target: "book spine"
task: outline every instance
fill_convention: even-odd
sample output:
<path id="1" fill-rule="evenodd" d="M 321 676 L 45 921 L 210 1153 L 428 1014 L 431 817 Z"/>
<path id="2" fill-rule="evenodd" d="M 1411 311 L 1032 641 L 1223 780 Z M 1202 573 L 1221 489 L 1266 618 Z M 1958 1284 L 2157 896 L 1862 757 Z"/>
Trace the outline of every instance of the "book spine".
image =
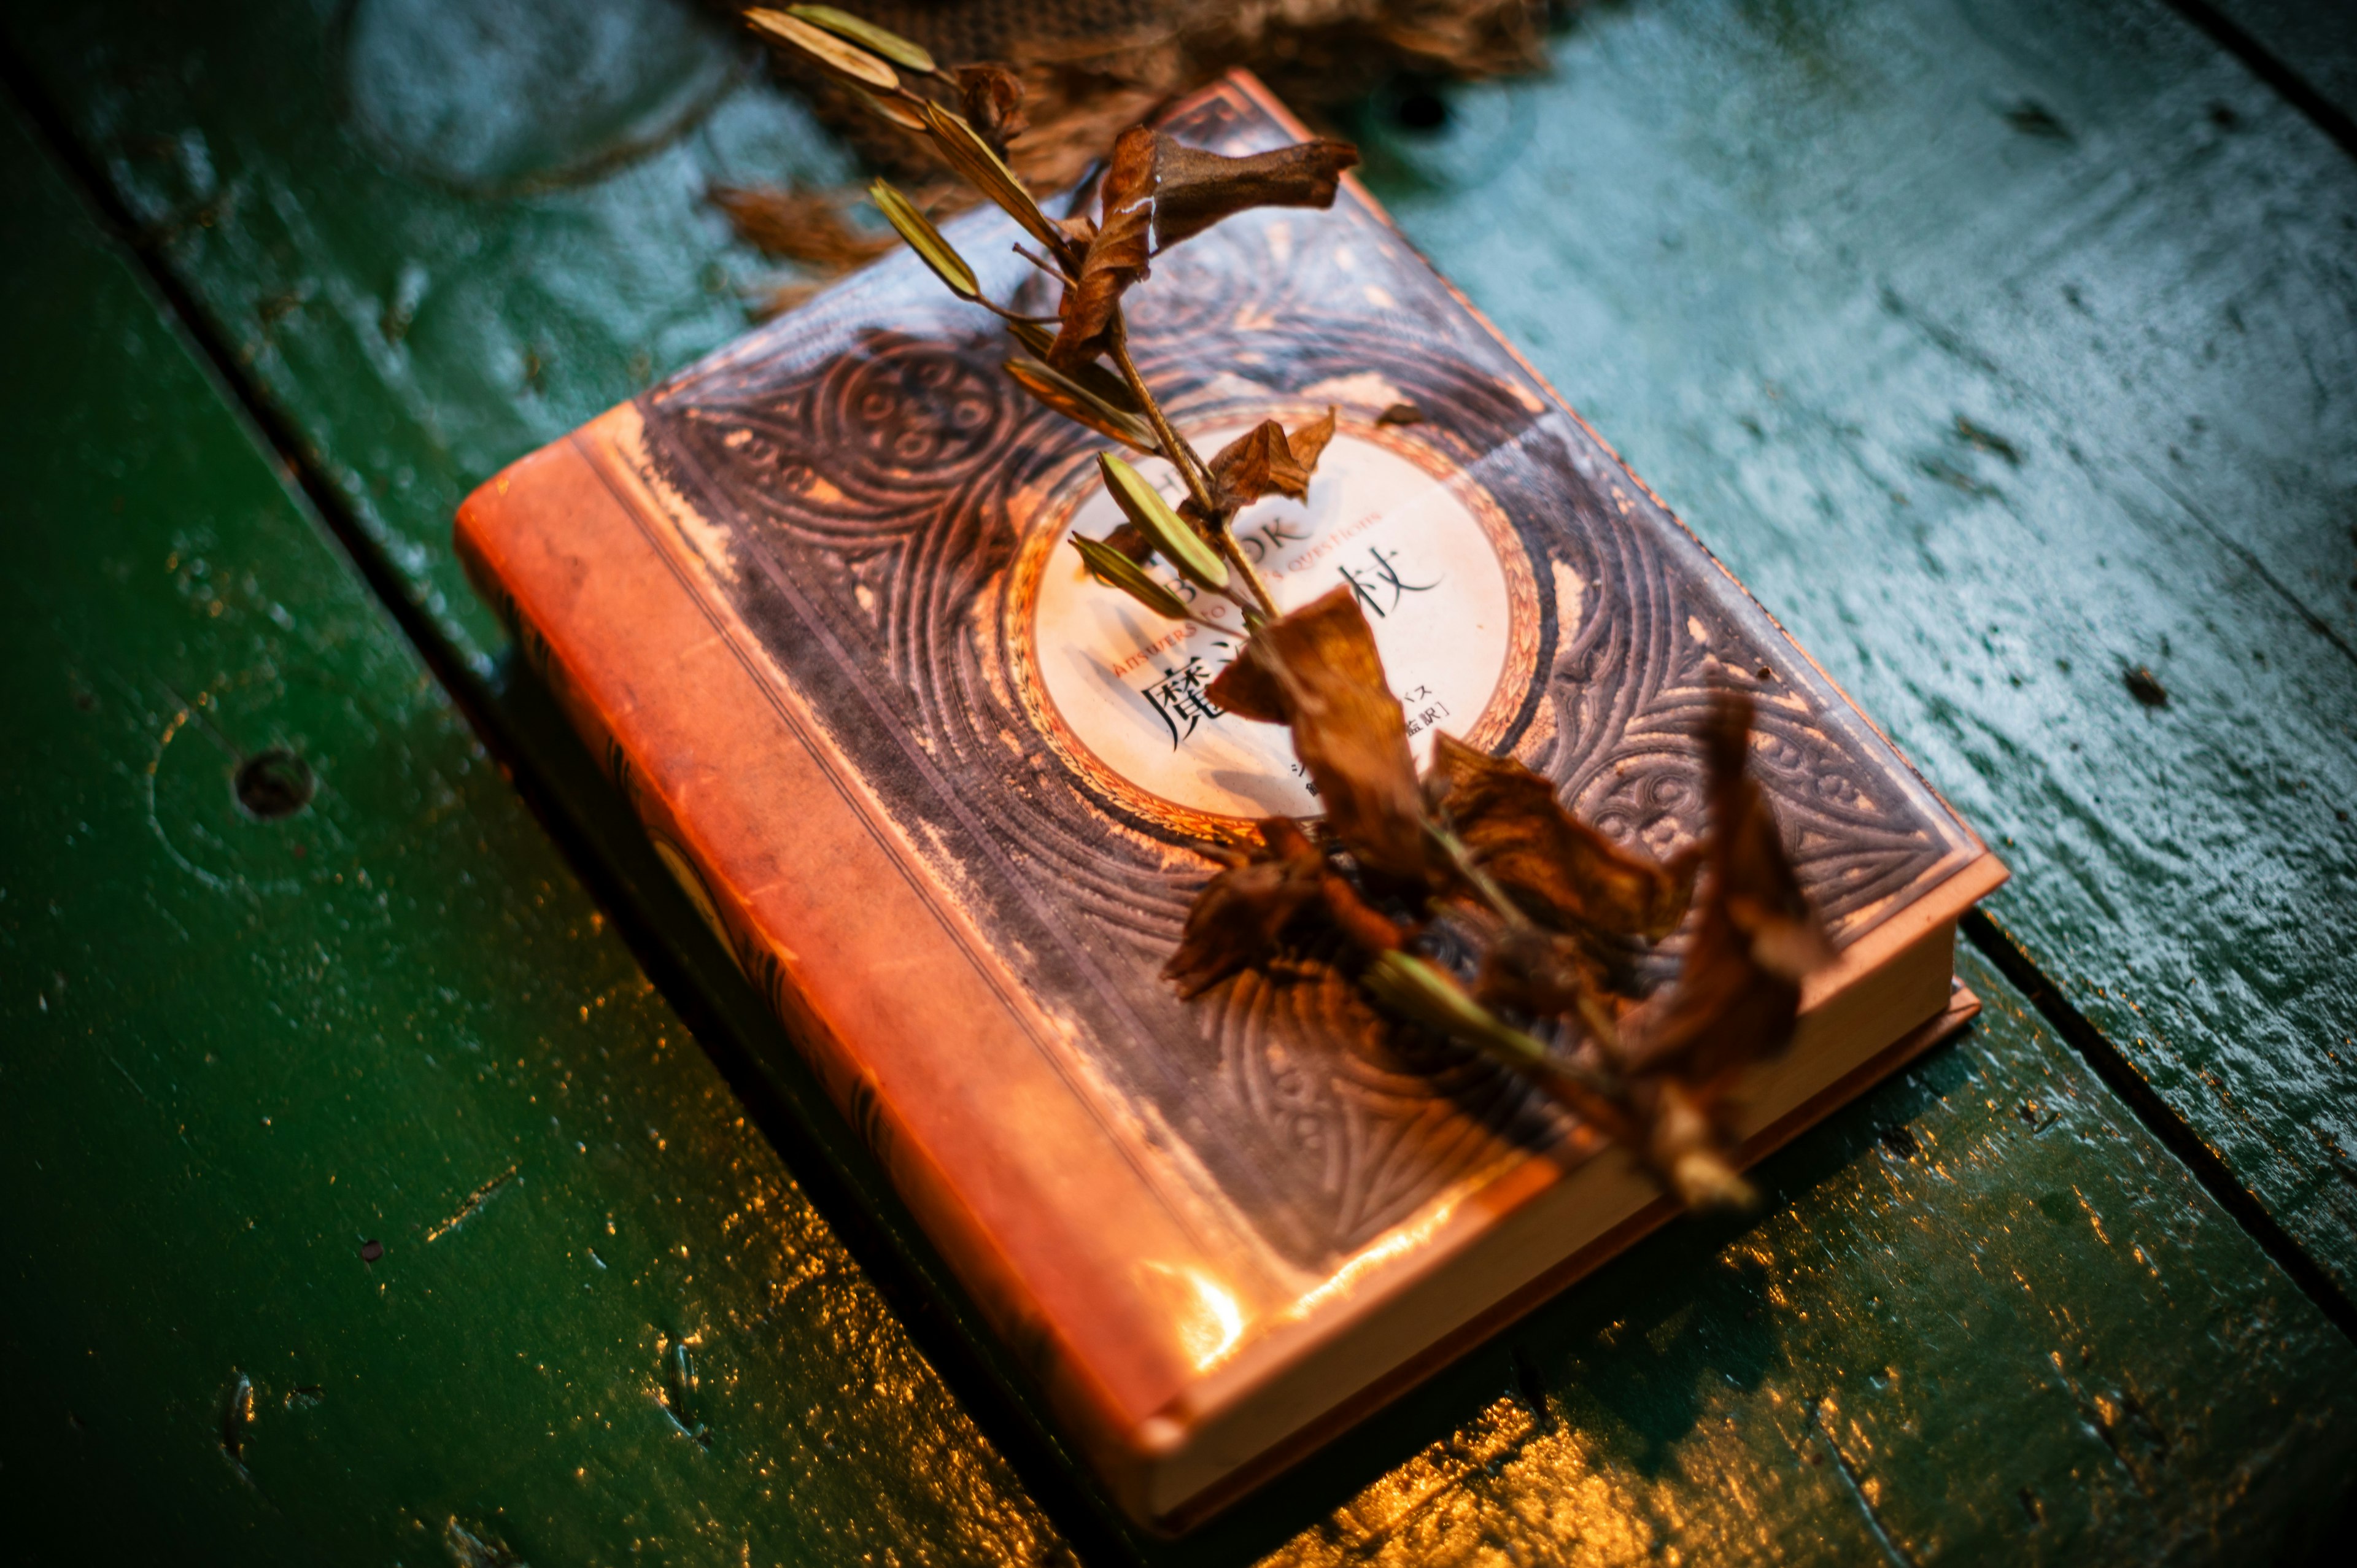
<path id="1" fill-rule="evenodd" d="M 605 775 L 627 802 L 665 868 L 733 962 L 782 1023 L 832 1099 L 877 1156 L 890 1171 L 888 1122 L 873 1090 L 824 1025 L 805 1004 L 779 954 L 737 913 L 731 899 L 717 896 L 687 845 L 689 840 L 659 792 L 645 787 L 640 774 L 597 704 L 589 699 L 544 630 L 533 620 L 485 556 L 474 534 L 463 522 L 454 534 L 458 553 L 470 583 L 509 631 L 520 657 L 551 694 Z"/>
<path id="2" fill-rule="evenodd" d="M 611 717 L 547 632 L 526 609 L 497 563 L 503 528 L 478 506 L 480 495 L 462 508 L 453 537 L 470 583 L 510 630 L 520 656 L 542 681 L 634 814 L 673 878 L 785 1029 L 827 1093 L 965 1287 L 977 1308 L 1119 1495 L 1139 1485 L 1135 1439 L 1114 1401 L 1049 1325 L 1051 1315 L 1004 1250 L 996 1228 L 974 1212 L 922 1135 L 905 1124 L 891 1094 L 804 991 L 793 958 L 765 935 L 726 876 L 702 864 L 691 832 L 616 730 L 630 728 L 627 713 Z"/>

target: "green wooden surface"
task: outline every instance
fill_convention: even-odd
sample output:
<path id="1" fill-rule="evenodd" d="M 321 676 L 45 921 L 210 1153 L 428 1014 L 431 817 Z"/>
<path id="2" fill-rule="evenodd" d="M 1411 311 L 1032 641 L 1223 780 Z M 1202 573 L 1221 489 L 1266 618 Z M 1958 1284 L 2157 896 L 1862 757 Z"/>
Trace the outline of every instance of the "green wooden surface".
<path id="1" fill-rule="evenodd" d="M 2357 166 L 2174 14 L 2153 3 L 1694 4 L 1614 9 L 1566 38 L 1555 80 L 1465 91 L 1443 133 L 1411 139 L 1370 118 L 1376 178 L 1405 230 L 1486 309 L 2005 855 L 2017 877 L 1990 905 L 1996 918 L 2342 1286 L 2357 1283 Z M 2169 700 L 2147 708 L 2123 677 L 2148 666 Z"/>
<path id="2" fill-rule="evenodd" d="M 2357 13 L 2343 0 L 2212 0 L 2216 11 L 2259 48 L 2313 90 L 2344 118 L 2357 118 L 2357 49 L 2350 40 L 2357 32 Z"/>
<path id="3" fill-rule="evenodd" d="M 15 561 L 0 590 L 8 849 L 0 929 L 8 987 L 0 1000 L 0 1304 L 13 1392 L 0 1456 L 16 1562 L 443 1562 L 458 1529 L 548 1563 L 632 1561 L 1056 1561 L 1055 1537 L 823 1225 L 698 1048 L 639 972 L 413 652 L 287 490 L 135 279 L 9 121 L 0 126 L 0 450 Z M 278 822 L 248 818 L 232 789 L 242 759 L 276 746 L 307 758 L 318 789 L 308 809 Z M 242 1376 L 253 1390 L 234 1462 L 224 1444 L 225 1407 Z"/>
<path id="4" fill-rule="evenodd" d="M 1554 78 L 1455 93 L 1450 124 L 1421 136 L 1365 115 L 1371 181 L 1425 245 L 2005 852 L 2019 875 L 1997 918 L 2342 1288 L 2357 1288 L 2357 996 L 2341 959 L 2357 942 L 2357 553 L 2348 523 L 2357 483 L 2357 167 L 2160 0 L 1738 3 L 1600 6 L 1562 37 Z M 748 77 L 683 137 L 615 168 L 637 121 L 574 112 L 570 149 L 540 151 L 554 184 L 489 195 L 411 149 L 495 144 L 514 102 L 597 99 L 597 60 L 565 48 L 593 0 L 500 7 L 500 44 L 441 74 L 401 67 L 371 121 L 350 107 L 402 30 L 337 26 L 289 4 L 124 27 L 128 0 L 20 24 L 19 38 L 120 195 L 457 648 L 479 663 L 496 644 L 444 543 L 449 512 L 472 482 L 741 328 L 737 298 L 763 272 L 697 197 L 707 183 L 845 167 L 786 99 Z M 611 37 L 677 37 L 662 0 L 631 0 Z M 647 42 L 646 101 L 705 69 Z M 2171 696 L 2148 711 L 2122 679 L 2144 665 Z M 372 0 L 357 14 L 422 15 L 457 0 Z"/>
<path id="5" fill-rule="evenodd" d="M 8 248 L 11 361 L 60 366 L 5 423 L 36 553 L 10 588 L 12 811 L 26 824 L 5 883 L 6 1332 L 22 1388 L 0 1483 L 58 1559 L 145 1542 L 180 1556 L 464 1561 L 450 1518 L 539 1562 L 977 1561 L 1058 1550 L 1050 1530 L 808 1206 L 406 654 L 124 278 L 30 175 Z M 2347 607 L 2298 575 L 2328 567 L 2349 488 L 2344 343 L 2346 167 L 2164 11 L 2099 7 L 2081 38 L 2025 12 L 1631 6 L 1598 13 L 1563 38 L 1556 81 L 1458 95 L 1448 130 L 1413 140 L 1368 118 L 1385 199 L 1987 829 L 2017 837 L 2006 922 L 2142 1062 L 2312 1245 L 2338 1222 L 2304 1141 L 2344 1112 L 2315 1053 L 2351 1010 L 2326 961 L 2345 940 L 2348 843 L 2294 816 L 2346 799 L 2347 665 L 2300 651 L 2348 635 Z M 1116 1538 L 1037 1463 L 1058 1523 L 1099 1552 L 1173 1561 L 1953 1560 L 2295 1557 L 2333 1521 L 2357 1453 L 2352 1348 L 1990 973 L 1986 1024 L 1773 1161 L 1763 1218 L 1666 1234 L 1541 1313 L 1245 1510 L 1176 1549 Z M 442 548 L 449 507 L 473 478 L 738 327 L 733 288 L 759 275 L 694 200 L 707 177 L 843 166 L 789 105 L 707 50 L 655 58 L 652 86 L 562 95 L 545 73 L 597 74 L 629 27 L 579 57 L 516 6 L 467 81 L 566 114 L 443 121 L 350 84 L 417 7 L 364 5 L 330 25 L 295 6 L 194 22 L 127 10 L 8 24 L 95 162 L 357 513 L 460 660 L 486 670 L 495 646 Z M 524 693 L 477 693 L 524 748 L 692 1004 L 790 1101 L 795 1077 Z M 323 761 L 313 815 L 264 828 L 225 805 L 231 752 L 289 741 Z M 700 1328 L 699 1445 L 668 1424 L 663 1346 Z M 233 1368 L 259 1391 L 240 1480 L 220 1448 Z M 585 1281 L 577 1251 L 610 1209 L 643 1250 Z M 2118 662 L 2152 662 L 2174 695 L 2150 715 L 2125 700 Z M 599 161 L 664 126 L 711 93 L 720 107 L 635 162 Z M 2138 1018 L 2201 1002 L 2193 980 L 2233 994 L 2174 1036 Z M 2201 1119 L 2207 1093 L 2240 1102 L 2255 1155 Z M 511 1164 L 519 1175 L 457 1230 L 421 1238 Z M 2109 313 L 2063 332 L 2044 287 Z M 2241 318 L 2213 358 L 2184 324 Z M 265 857 L 307 822 L 299 871 Z"/>

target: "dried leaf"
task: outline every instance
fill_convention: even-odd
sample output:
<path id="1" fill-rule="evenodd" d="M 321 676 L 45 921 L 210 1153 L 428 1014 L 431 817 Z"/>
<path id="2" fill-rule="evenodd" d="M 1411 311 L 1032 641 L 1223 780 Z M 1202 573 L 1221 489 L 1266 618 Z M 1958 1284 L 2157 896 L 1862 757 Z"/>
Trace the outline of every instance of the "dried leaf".
<path id="1" fill-rule="evenodd" d="M 1109 331 L 1123 292 L 1146 275 L 1151 257 L 1243 210 L 1264 206 L 1330 207 L 1341 171 L 1358 163 L 1357 149 L 1343 142 L 1317 140 L 1234 159 L 1186 145 L 1147 126 L 1126 131 L 1116 143 L 1102 189 L 1103 219 L 1082 260 L 1080 274 L 1060 301 L 1060 331 L 1049 361 L 1063 366 L 1092 360 L 1110 348 Z"/>
<path id="2" fill-rule="evenodd" d="M 1273 492 L 1306 501 L 1311 473 L 1335 429 L 1336 412 L 1330 407 L 1325 418 L 1288 435 L 1275 420 L 1265 420 L 1222 448 L 1208 464 L 1218 500 L 1231 508 L 1248 505 Z"/>
<path id="3" fill-rule="evenodd" d="M 1652 1165 L 1686 1208 L 1696 1210 L 1743 1210 L 1756 1206 L 1759 1194 L 1737 1171 L 1721 1149 L 1722 1134 L 1705 1103 L 1674 1080 L 1664 1080 L 1652 1088 L 1646 1140 L 1639 1153 Z"/>
<path id="4" fill-rule="evenodd" d="M 891 250 L 893 242 L 885 236 L 863 231 L 845 221 L 843 193 L 771 188 L 716 186 L 706 191 L 706 199 L 722 211 L 739 238 L 766 253 L 835 274 L 860 265 Z"/>
<path id="5" fill-rule="evenodd" d="M 1123 459 L 1110 453 L 1099 455 L 1098 462 L 1106 488 L 1129 521 L 1146 534 L 1159 553 L 1199 587 L 1216 592 L 1224 591 L 1230 580 L 1228 566 L 1163 497 Z"/>
<path id="6" fill-rule="evenodd" d="M 964 116 L 984 142 L 1002 158 L 1006 156 L 1008 144 L 1029 126 L 1021 106 L 1024 90 L 1018 78 L 1005 66 L 983 63 L 956 67 L 952 73 L 958 88 Z"/>
<path id="7" fill-rule="evenodd" d="M 1533 925 L 1500 929 L 1484 954 L 1475 990 L 1480 999 L 1489 1005 L 1512 1007 L 1543 1017 L 1582 1013 L 1585 1004 L 1600 1004 L 1605 984 L 1599 967 L 1577 942 Z"/>
<path id="8" fill-rule="evenodd" d="M 1320 882 L 1320 893 L 1327 913 L 1340 931 L 1358 948 L 1372 957 L 1401 947 L 1410 935 L 1409 930 L 1374 908 L 1361 898 L 1352 885 L 1329 866 Z"/>
<path id="9" fill-rule="evenodd" d="M 1109 544 L 1077 534 L 1070 539 L 1096 579 L 1128 595 L 1149 610 L 1171 619 L 1184 619 L 1188 614 L 1185 604 L 1171 591 L 1147 575 L 1137 563 Z"/>
<path id="10" fill-rule="evenodd" d="M 1149 456 L 1158 452 L 1157 437 L 1149 424 L 1135 413 L 1109 405 L 1081 381 L 1034 360 L 1018 356 L 1005 362 L 1006 372 L 1024 390 L 1045 407 Z"/>
<path id="11" fill-rule="evenodd" d="M 1387 406 L 1377 417 L 1376 424 L 1380 426 L 1406 426 L 1423 423 L 1425 417 L 1421 410 L 1412 403 L 1401 402 Z"/>
<path id="12" fill-rule="evenodd" d="M 1294 458 L 1282 426 L 1275 420 L 1265 420 L 1221 449 L 1209 463 L 1214 496 L 1228 508 L 1245 506 L 1272 492 L 1306 499 L 1309 476 Z"/>
<path id="13" fill-rule="evenodd" d="M 1691 855 L 1668 866 L 1620 846 L 1563 808 L 1553 782 L 1512 758 L 1491 757 L 1444 734 L 1437 737 L 1424 788 L 1434 812 L 1456 832 L 1478 865 L 1531 918 L 1560 930 L 1585 929 L 1657 941 L 1675 928 L 1688 906 L 1695 866 Z"/>
<path id="14" fill-rule="evenodd" d="M 1285 929 L 1319 897 L 1326 860 L 1289 819 L 1273 818 L 1261 823 L 1262 844 L 1245 861 L 1212 876 L 1191 906 L 1180 944 L 1162 971 L 1184 996 L 1191 997 L 1222 980 L 1275 953 Z"/>
<path id="15" fill-rule="evenodd" d="M 1258 627 L 1237 659 L 1206 690 L 1215 704 L 1240 716 L 1290 725 L 1297 756 L 1310 775 L 1334 832 L 1362 864 L 1384 875 L 1421 879 L 1426 868 L 1420 800 L 1401 705 L 1388 685 L 1371 627 L 1350 589 L 1338 588 L 1301 608 Z"/>
<path id="16" fill-rule="evenodd" d="M 753 9 L 745 13 L 746 23 L 771 41 L 788 47 L 852 87 L 871 92 L 894 93 L 899 90 L 899 75 L 886 59 L 798 16 L 771 9 Z"/>
<path id="17" fill-rule="evenodd" d="M 1775 1055 L 1788 1045 L 1795 1027 L 1803 978 L 1833 959 L 1832 948 L 1788 861 L 1771 810 L 1746 768 L 1751 708 L 1747 695 L 1722 694 L 1703 734 L 1709 792 L 1709 830 L 1706 843 L 1706 889 L 1692 941 L 1674 983 L 1632 1015 L 1625 1031 L 1624 1066 L 1631 1072 L 1674 1072 L 1691 1086 L 1715 1086 L 1749 1062 Z"/>
<path id="18" fill-rule="evenodd" d="M 1330 404 L 1322 419 L 1297 428 L 1288 435 L 1288 442 L 1295 460 L 1306 474 L 1314 474 L 1324 451 L 1332 440 L 1337 429 L 1338 410 Z"/>
<path id="19" fill-rule="evenodd" d="M 980 287 L 970 267 L 933 224 L 892 186 L 879 177 L 871 188 L 872 199 L 904 242 L 956 296 L 971 301 L 980 297 Z"/>
<path id="20" fill-rule="evenodd" d="M 925 134 L 929 129 L 924 119 L 914 108 L 896 98 L 884 98 L 856 87 L 848 87 L 847 91 L 867 110 L 878 117 L 906 131 Z"/>
<path id="21" fill-rule="evenodd" d="M 1096 399 L 1115 409 L 1143 416 L 1145 409 L 1125 380 L 1099 363 L 1089 362 L 1060 373 L 1089 392 Z M 1028 349 L 1034 358 L 1044 360 L 1054 336 L 1035 322 L 1017 321 L 1007 323 L 1009 332 Z"/>
<path id="22" fill-rule="evenodd" d="M 1047 215 L 998 155 L 963 117 L 927 102 L 918 110 L 938 151 L 962 178 L 1013 218 L 1018 224 L 1060 256 L 1071 247 L 1068 237 Z"/>
<path id="23" fill-rule="evenodd" d="M 785 8 L 788 15 L 853 43 L 896 64 L 921 73 L 931 73 L 937 69 L 931 55 L 918 44 L 887 29 L 834 7 L 822 5 L 796 5 Z"/>

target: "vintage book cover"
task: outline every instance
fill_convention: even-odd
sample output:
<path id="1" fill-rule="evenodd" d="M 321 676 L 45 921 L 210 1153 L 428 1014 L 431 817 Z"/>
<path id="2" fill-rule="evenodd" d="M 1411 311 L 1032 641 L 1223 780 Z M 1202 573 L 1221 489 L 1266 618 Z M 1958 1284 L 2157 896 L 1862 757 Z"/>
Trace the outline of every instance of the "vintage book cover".
<path id="1" fill-rule="evenodd" d="M 1117 523 L 1091 461 L 1103 441 L 1029 402 L 1003 373 L 1004 332 L 901 253 L 510 468 L 467 501 L 457 543 L 745 972 L 767 992 L 931 1236 L 1125 1509 L 1165 1527 L 1200 1518 L 1670 1215 L 1642 1171 L 1507 1069 L 1380 1020 L 1335 972 L 1308 959 L 1180 1001 L 1157 973 L 1211 865 L 1195 848 L 1269 812 L 1314 813 L 1283 730 L 1222 714 L 1202 690 L 1232 649 L 1211 629 L 1157 622 L 1088 580 L 1064 537 Z M 1522 757 L 1605 831 L 1668 853 L 1700 827 L 1696 725 L 1721 686 L 1754 694 L 1756 768 L 1841 960 L 1810 982 L 1796 1047 L 1747 1085 L 1745 1155 L 1762 1154 L 1966 1018 L 1975 1004 L 1950 980 L 1954 919 L 2005 875 L 1980 842 L 1652 494 L 1348 184 L 1332 210 L 1252 212 L 1169 252 L 1131 299 L 1139 360 L 1200 450 L 1263 418 L 1340 418 L 1307 505 L 1273 497 L 1238 519 L 1249 552 L 1288 607 L 1348 584 L 1368 613 L 1422 752 L 1437 729 Z M 1222 153 L 1282 145 L 1301 129 L 1241 76 L 1181 104 L 1165 128 Z M 950 231 L 994 294 L 1052 306 L 996 213 L 973 213 Z"/>

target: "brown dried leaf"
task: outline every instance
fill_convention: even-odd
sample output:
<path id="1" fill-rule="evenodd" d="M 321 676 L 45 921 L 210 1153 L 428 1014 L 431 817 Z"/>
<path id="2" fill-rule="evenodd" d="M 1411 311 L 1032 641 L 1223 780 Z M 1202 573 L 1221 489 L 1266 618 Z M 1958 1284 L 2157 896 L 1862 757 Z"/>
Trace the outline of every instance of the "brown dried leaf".
<path id="1" fill-rule="evenodd" d="M 1329 866 L 1320 881 L 1320 893 L 1325 910 L 1339 930 L 1357 947 L 1370 956 L 1402 948 L 1410 934 L 1408 929 L 1368 905 L 1350 882 Z"/>
<path id="2" fill-rule="evenodd" d="M 1744 1210 L 1756 1206 L 1759 1194 L 1727 1158 L 1725 1131 L 1718 1125 L 1706 1097 L 1695 1094 L 1673 1079 L 1650 1086 L 1645 1141 L 1638 1151 L 1686 1208 L 1693 1210 Z"/>
<path id="3" fill-rule="evenodd" d="M 1007 68 L 991 62 L 957 66 L 952 72 L 959 91 L 965 120 L 1001 159 L 1007 157 L 1008 143 L 1029 127 L 1022 108 L 1023 88 L 1020 80 Z"/>
<path id="4" fill-rule="evenodd" d="M 1325 418 L 1288 435 L 1275 420 L 1265 420 L 1222 449 L 1208 464 L 1216 498 L 1230 508 L 1246 506 L 1273 492 L 1305 501 L 1315 464 L 1335 431 L 1336 412 L 1330 407 Z"/>
<path id="5" fill-rule="evenodd" d="M 1006 372 L 1028 393 L 1044 406 L 1081 424 L 1150 456 L 1158 453 L 1158 440 L 1151 426 L 1133 413 L 1108 405 L 1085 383 L 1028 357 L 1017 356 L 1005 362 Z"/>
<path id="6" fill-rule="evenodd" d="M 1337 838 L 1367 867 L 1389 875 L 1421 879 L 1426 869 L 1421 807 L 1403 710 L 1388 683 L 1371 628 L 1351 590 L 1339 587 L 1299 609 L 1258 627 L 1239 656 L 1207 690 L 1212 703 L 1239 716 L 1290 725 L 1297 756 L 1309 773 Z"/>
<path id="7" fill-rule="evenodd" d="M 1322 419 L 1299 427 L 1289 433 L 1288 441 L 1295 460 L 1306 474 L 1314 474 L 1324 451 L 1336 433 L 1338 410 L 1330 404 Z"/>
<path id="8" fill-rule="evenodd" d="M 1580 1012 L 1585 1002 L 1600 999 L 1605 987 L 1599 968 L 1577 942 L 1531 925 L 1501 929 L 1485 953 L 1474 992 L 1486 1005 L 1512 1007 L 1538 1016 L 1558 1016 Z"/>
<path id="9" fill-rule="evenodd" d="M 1320 895 L 1327 866 L 1324 858 L 1290 819 L 1272 818 L 1260 824 L 1262 842 L 1243 862 L 1215 875 L 1202 887 L 1190 909 L 1179 946 L 1164 966 L 1164 977 L 1174 983 L 1182 996 L 1191 997 L 1232 974 L 1275 953 L 1285 929 Z"/>
<path id="10" fill-rule="evenodd" d="M 1301 499 L 1307 499 L 1309 475 L 1291 451 L 1282 426 L 1275 420 L 1265 420 L 1221 449 L 1208 465 L 1222 499 L 1236 506 L 1247 505 L 1273 492 Z"/>
<path id="11" fill-rule="evenodd" d="M 838 274 L 862 264 L 889 252 L 898 242 L 892 236 L 864 231 L 846 221 L 845 205 L 856 193 L 764 187 L 714 186 L 706 193 L 706 199 L 725 215 L 738 237 L 765 253 Z"/>
<path id="12" fill-rule="evenodd" d="M 1406 426 L 1423 423 L 1425 417 L 1421 410 L 1413 403 L 1400 402 L 1387 406 L 1377 417 L 1376 424 L 1381 426 Z"/>
<path id="13" fill-rule="evenodd" d="M 1453 827 L 1477 864 L 1533 918 L 1561 930 L 1586 930 L 1657 940 L 1674 929 L 1687 908 L 1696 865 L 1690 855 L 1668 865 L 1622 847 L 1563 808 L 1553 782 L 1511 757 L 1493 757 L 1444 734 L 1437 737 L 1424 789 L 1435 813 Z"/>
<path id="14" fill-rule="evenodd" d="M 1770 804 L 1747 770 L 1751 707 L 1748 695 L 1722 693 L 1702 736 L 1709 786 L 1709 832 L 1706 842 L 1706 891 L 1695 934 L 1675 983 L 1631 1016 L 1625 1036 L 1624 1066 L 1631 1072 L 1672 1072 L 1706 1093 L 1749 1062 L 1779 1054 L 1789 1043 L 1795 1026 L 1803 979 L 1835 955 L 1787 858 Z"/>
<path id="15" fill-rule="evenodd" d="M 1146 275 L 1151 257 L 1243 210 L 1263 206 L 1330 207 L 1342 172 L 1359 162 L 1357 150 L 1344 142 L 1316 140 L 1236 159 L 1187 146 L 1149 127 L 1136 125 L 1119 137 L 1102 188 L 1103 220 L 1082 257 L 1080 274 L 1060 302 L 1060 331 L 1049 360 L 1061 366 L 1092 360 L 1111 347 L 1108 333 L 1123 292 Z"/>

